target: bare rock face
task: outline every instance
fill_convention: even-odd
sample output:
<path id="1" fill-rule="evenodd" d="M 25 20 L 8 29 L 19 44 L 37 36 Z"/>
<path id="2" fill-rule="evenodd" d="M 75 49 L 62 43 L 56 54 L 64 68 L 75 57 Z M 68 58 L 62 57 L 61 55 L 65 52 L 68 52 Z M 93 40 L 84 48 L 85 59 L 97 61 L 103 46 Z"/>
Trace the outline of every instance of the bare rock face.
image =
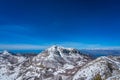
<path id="1" fill-rule="evenodd" d="M 39 54 L 35 56 L 29 57 L 28 55 L 27 57 L 19 55 L 13 55 L 6 51 L 5 51 L 1 54 L 0 55 L 0 80 L 94 80 L 98 75 L 102 79 L 112 80 L 114 78 L 119 78 L 120 70 L 120 57 L 112 57 L 114 56 L 106 57 L 101 57 L 94 60 L 91 59 L 91 57 L 81 53 L 79 50 L 71 48 L 67 48 L 56 46 L 52 46 Z"/>

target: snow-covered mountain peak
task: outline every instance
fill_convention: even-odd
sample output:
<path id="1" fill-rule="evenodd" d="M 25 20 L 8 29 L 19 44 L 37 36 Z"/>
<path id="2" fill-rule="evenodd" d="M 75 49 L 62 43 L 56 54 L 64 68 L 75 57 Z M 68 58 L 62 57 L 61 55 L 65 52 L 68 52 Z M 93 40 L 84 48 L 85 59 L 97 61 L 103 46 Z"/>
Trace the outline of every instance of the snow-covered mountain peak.
<path id="1" fill-rule="evenodd" d="M 50 51 L 54 51 L 62 49 L 64 49 L 64 47 L 55 45 L 52 46 L 46 50 Z"/>
<path id="2" fill-rule="evenodd" d="M 7 55 L 12 55 L 6 50 L 4 50 L 2 54 Z"/>
<path id="3" fill-rule="evenodd" d="M 69 53 L 67 54 L 72 53 L 79 53 L 79 50 L 78 50 L 74 48 L 67 48 L 60 46 L 52 45 L 54 46 L 49 47 L 51 48 L 46 49 L 46 51 L 51 52 L 55 53 L 53 52 L 59 52 L 63 54 L 64 53 Z"/>
<path id="4" fill-rule="evenodd" d="M 41 64 L 45 66 L 46 67 L 50 67 L 54 68 L 57 67 L 61 67 L 65 65 L 66 63 L 70 65 L 74 65 L 72 66 L 77 65 L 82 65 L 89 61 L 90 60 L 92 59 L 90 57 L 86 55 L 82 55 L 79 51 L 80 50 L 70 48 L 66 48 L 59 46 L 53 46 L 49 48 L 44 51 L 36 56 L 36 57 L 33 58 L 33 62 L 34 61 L 39 64 L 41 61 Z"/>
<path id="5" fill-rule="evenodd" d="M 114 56 L 108 56 L 110 57 L 103 56 L 93 60 L 91 57 L 82 53 L 78 49 L 70 48 L 66 48 L 59 46 L 54 45 L 54 46 L 51 47 L 43 51 L 39 54 L 35 56 L 30 56 L 26 58 L 25 56 L 16 55 L 12 54 L 5 50 L 1 55 L 0 53 L 0 80 L 97 80 L 98 76 L 102 79 L 99 80 L 119 80 L 120 78 L 120 56 L 112 57 Z"/>

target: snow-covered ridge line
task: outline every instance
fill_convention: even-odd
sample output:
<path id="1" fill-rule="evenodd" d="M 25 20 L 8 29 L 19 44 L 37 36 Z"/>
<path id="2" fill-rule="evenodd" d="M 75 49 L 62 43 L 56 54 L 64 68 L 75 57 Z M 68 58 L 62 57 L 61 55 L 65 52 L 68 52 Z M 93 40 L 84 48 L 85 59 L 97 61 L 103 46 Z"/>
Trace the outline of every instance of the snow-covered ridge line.
<path id="1" fill-rule="evenodd" d="M 99 74 L 99 76 L 103 79 L 107 79 L 109 80 L 113 78 L 118 78 L 118 76 L 116 75 L 120 74 L 120 58 L 119 56 L 115 57 L 110 56 L 110 57 L 103 56 L 98 58 L 94 60 L 89 56 L 87 55 L 83 55 L 78 49 L 70 48 L 66 48 L 59 46 L 53 46 L 43 51 L 39 54 L 35 56 L 27 56 L 27 57 L 20 55 L 13 55 L 7 51 L 3 51 L 2 55 L 1 53 L 0 56 L 0 80 L 92 80 L 96 77 L 95 76 Z"/>

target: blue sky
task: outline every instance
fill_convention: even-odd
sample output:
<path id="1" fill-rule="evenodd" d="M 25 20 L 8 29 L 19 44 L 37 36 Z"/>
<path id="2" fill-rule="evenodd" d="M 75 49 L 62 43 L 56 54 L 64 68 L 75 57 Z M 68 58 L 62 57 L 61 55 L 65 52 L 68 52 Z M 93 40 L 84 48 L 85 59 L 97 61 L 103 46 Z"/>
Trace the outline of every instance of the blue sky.
<path id="1" fill-rule="evenodd" d="M 0 0 L 0 49 L 39 49 L 48 47 L 52 45 L 61 45 L 66 47 L 85 48 L 118 48 L 120 45 L 120 4 L 119 6 L 120 2 L 119 0 Z"/>

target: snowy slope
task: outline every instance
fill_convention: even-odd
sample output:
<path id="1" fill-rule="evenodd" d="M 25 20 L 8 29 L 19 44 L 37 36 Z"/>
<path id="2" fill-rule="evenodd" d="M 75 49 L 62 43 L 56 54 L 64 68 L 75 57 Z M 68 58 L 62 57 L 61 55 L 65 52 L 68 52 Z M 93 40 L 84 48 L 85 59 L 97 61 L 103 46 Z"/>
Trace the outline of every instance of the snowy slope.
<path id="1" fill-rule="evenodd" d="M 94 79 L 98 74 L 100 75 L 102 79 L 111 80 L 120 80 L 120 56 L 112 57 L 114 56 L 105 57 L 107 56 L 100 57 L 94 60 L 90 59 L 92 58 L 84 54 L 82 54 L 79 50 L 72 48 L 66 48 L 58 46 L 52 46 L 39 54 L 35 56 L 29 57 L 31 56 L 24 57 L 26 56 L 17 55 L 13 55 L 7 51 L 3 51 L 2 55 L 1 53 L 0 56 L 0 80 L 94 80 Z"/>
<path id="2" fill-rule="evenodd" d="M 87 80 L 93 80 L 97 74 L 101 74 L 100 75 L 102 79 L 106 79 L 112 76 L 119 74 L 120 76 L 120 62 L 114 60 L 108 57 L 102 56 L 104 57 L 100 57 L 95 60 L 94 60 L 91 62 L 87 64 L 83 67 L 74 75 L 73 80 L 82 80 L 80 79 Z"/>
<path id="3" fill-rule="evenodd" d="M 21 56 L 14 56 L 9 53 L 10 52 L 5 51 L 1 54 L 0 55 L 0 80 L 12 80 L 16 79 L 16 78 L 19 73 L 19 71 L 20 67 L 19 67 L 21 63 L 25 60 L 25 58 Z"/>
<path id="4" fill-rule="evenodd" d="M 85 64 L 89 61 L 91 60 L 91 58 L 85 55 L 81 54 L 78 50 L 70 48 L 65 48 L 57 46 L 52 46 L 33 58 L 31 61 L 32 62 L 30 66 L 27 69 L 31 69 L 30 70 L 32 69 L 32 71 L 27 72 L 25 75 L 21 75 L 25 77 L 28 76 L 26 77 L 34 76 L 34 78 L 41 78 L 43 80 L 55 80 L 61 78 L 64 80 L 68 80 L 66 79 L 70 80 L 71 76 L 72 75 L 76 73 L 79 68 L 80 67 Z M 22 71 L 25 72 L 26 72 L 26 70 L 26 69 Z M 34 75 L 32 74 L 30 73 L 34 73 Z M 30 75 L 27 75 L 28 74 Z M 42 75 L 44 76 L 41 76 Z"/>

